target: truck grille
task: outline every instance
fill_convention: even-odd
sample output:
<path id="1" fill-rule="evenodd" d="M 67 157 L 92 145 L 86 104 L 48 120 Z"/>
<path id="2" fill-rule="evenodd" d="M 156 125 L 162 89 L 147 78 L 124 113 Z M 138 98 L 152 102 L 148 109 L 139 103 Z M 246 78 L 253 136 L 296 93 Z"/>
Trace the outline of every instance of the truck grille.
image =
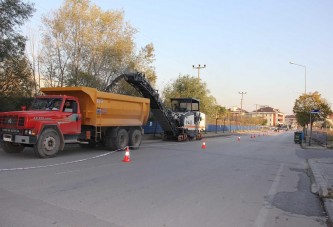
<path id="1" fill-rule="evenodd" d="M 0 125 L 3 126 L 24 126 L 25 118 L 23 117 L 19 117 L 16 115 L 2 115 L 4 116 L 0 116 Z"/>

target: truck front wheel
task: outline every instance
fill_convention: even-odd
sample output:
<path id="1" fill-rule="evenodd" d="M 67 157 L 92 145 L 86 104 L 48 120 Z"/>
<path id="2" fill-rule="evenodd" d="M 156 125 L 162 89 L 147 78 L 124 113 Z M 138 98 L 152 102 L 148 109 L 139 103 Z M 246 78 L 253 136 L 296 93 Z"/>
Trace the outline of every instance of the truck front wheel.
<path id="1" fill-rule="evenodd" d="M 2 144 L 3 150 L 7 153 L 19 153 L 25 148 L 22 145 L 14 143 L 3 141 Z"/>
<path id="2" fill-rule="evenodd" d="M 34 151 L 37 156 L 41 158 L 47 158 L 55 156 L 58 152 L 60 147 L 60 138 L 56 130 L 52 129 L 47 129 L 43 131 L 39 138 L 37 143 L 34 146 Z"/>

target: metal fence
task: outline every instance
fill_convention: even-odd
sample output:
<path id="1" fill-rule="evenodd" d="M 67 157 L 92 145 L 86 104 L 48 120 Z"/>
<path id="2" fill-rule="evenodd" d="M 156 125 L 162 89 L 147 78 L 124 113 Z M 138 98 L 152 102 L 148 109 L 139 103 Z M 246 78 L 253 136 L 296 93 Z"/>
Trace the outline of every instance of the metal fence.
<path id="1" fill-rule="evenodd" d="M 333 146 L 333 131 L 328 131 L 318 129 L 314 130 L 312 132 L 311 139 L 318 143 L 324 145 L 331 147 Z"/>
<path id="2" fill-rule="evenodd" d="M 232 125 L 225 125 L 217 124 L 219 125 L 212 124 L 208 124 L 206 127 L 205 131 L 210 132 L 226 132 L 245 131 L 259 130 L 262 128 L 259 126 L 252 126 Z M 147 134 L 159 134 L 163 133 L 163 130 L 157 121 L 148 121 L 146 125 L 144 127 L 143 125 L 144 133 Z"/>

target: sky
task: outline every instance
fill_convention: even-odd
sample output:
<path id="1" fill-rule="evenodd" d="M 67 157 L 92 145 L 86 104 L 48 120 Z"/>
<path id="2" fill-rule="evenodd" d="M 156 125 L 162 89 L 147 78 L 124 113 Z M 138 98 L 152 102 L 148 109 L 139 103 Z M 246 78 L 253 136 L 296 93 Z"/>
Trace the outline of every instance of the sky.
<path id="1" fill-rule="evenodd" d="M 162 91 L 165 85 L 177 79 L 179 75 L 189 75 L 197 77 L 199 71 L 191 67 L 206 64 L 206 68 L 200 70 L 200 79 L 206 83 L 211 95 L 215 97 L 219 105 L 229 108 L 235 106 L 241 107 L 241 92 L 247 92 L 243 97 L 243 110 L 254 111 L 258 105 L 267 105 L 277 109 L 286 114 L 291 114 L 296 99 L 306 91 L 311 92 L 318 91 L 328 102 L 332 107 L 333 99 L 333 0 L 235 0 L 231 1 L 215 0 L 198 1 L 194 0 L 142 0 L 138 1 L 124 0 L 91 0 L 91 4 L 95 4 L 105 11 L 110 10 L 122 10 L 125 16 L 125 20 L 138 30 L 135 39 L 138 50 L 149 43 L 153 43 L 155 50 L 155 64 L 157 79 L 157 89 Z M 62 5 L 64 1 L 29 0 L 35 4 L 36 11 L 33 17 L 27 25 L 33 31 L 37 31 L 41 21 L 41 16 L 56 10 Z M 289 64 L 290 61 L 306 67 Z"/>

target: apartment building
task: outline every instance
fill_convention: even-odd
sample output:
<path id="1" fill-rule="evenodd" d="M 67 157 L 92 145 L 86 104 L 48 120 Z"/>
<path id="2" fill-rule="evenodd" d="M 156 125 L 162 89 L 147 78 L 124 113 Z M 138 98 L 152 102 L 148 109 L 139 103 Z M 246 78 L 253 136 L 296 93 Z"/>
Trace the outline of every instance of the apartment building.
<path id="1" fill-rule="evenodd" d="M 266 125 L 267 126 L 276 126 L 285 124 L 285 114 L 279 111 L 279 109 L 277 109 L 267 106 L 263 107 L 262 107 L 250 113 L 249 114 L 253 117 L 261 117 L 267 120 Z"/>

